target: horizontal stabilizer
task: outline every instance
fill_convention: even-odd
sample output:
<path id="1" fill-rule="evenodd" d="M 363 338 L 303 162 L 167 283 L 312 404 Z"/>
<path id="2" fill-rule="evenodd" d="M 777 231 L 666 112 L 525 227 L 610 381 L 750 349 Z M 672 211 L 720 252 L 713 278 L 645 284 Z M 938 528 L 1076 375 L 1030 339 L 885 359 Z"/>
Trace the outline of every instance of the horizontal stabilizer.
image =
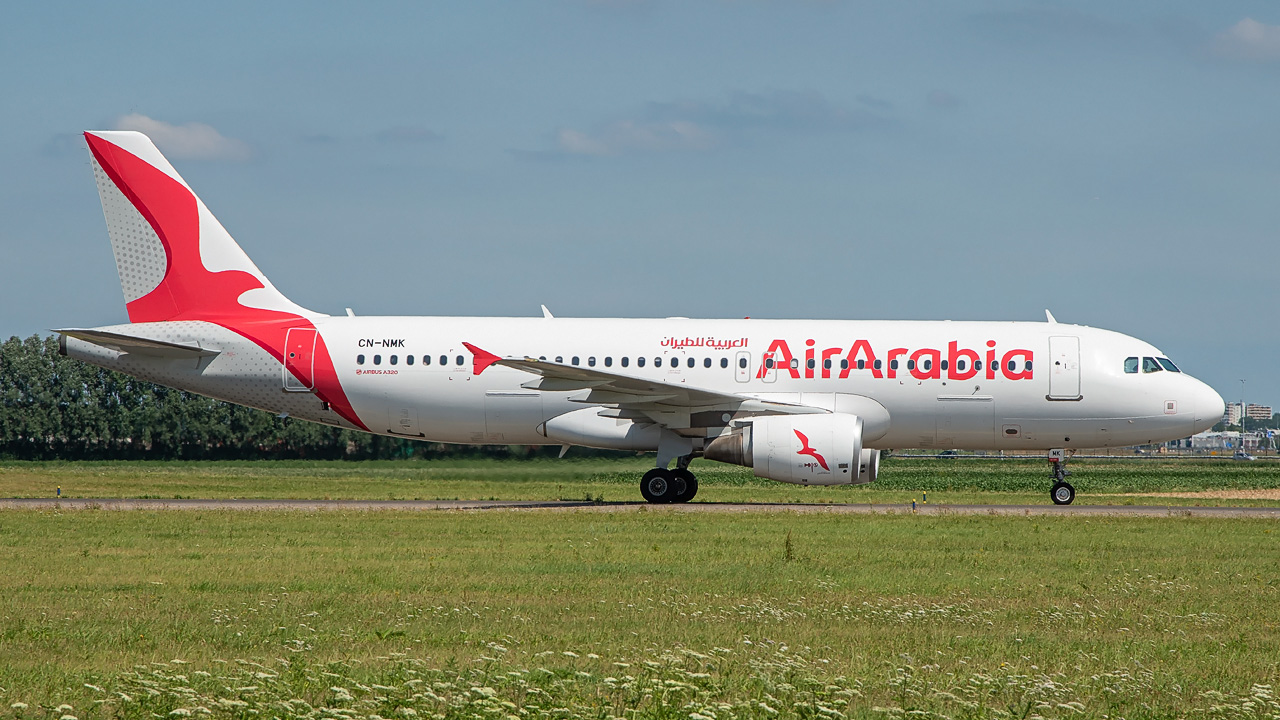
<path id="1" fill-rule="evenodd" d="M 220 351 L 188 344 L 176 343 L 104 331 L 87 329 L 61 329 L 53 331 L 63 336 L 74 338 L 120 352 L 160 357 L 179 358 L 183 359 L 216 356 Z"/>

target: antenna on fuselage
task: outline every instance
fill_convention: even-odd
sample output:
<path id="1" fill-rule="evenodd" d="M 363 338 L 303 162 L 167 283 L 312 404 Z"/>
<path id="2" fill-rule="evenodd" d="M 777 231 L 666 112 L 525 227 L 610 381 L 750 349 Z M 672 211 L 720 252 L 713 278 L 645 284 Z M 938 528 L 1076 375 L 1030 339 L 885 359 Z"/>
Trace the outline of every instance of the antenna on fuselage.
<path id="1" fill-rule="evenodd" d="M 1052 314 L 1049 309 L 1046 308 L 1045 311 L 1046 318 L 1046 322 L 1052 324 L 1058 324 L 1055 318 Z"/>
<path id="2" fill-rule="evenodd" d="M 550 311 L 544 303 L 541 307 L 544 319 L 554 319 L 554 315 Z"/>

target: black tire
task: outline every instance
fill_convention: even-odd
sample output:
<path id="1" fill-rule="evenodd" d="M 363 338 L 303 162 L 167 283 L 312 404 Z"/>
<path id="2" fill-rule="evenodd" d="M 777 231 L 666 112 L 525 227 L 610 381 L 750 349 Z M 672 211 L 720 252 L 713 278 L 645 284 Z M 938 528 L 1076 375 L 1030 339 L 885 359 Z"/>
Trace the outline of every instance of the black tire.
<path id="1" fill-rule="evenodd" d="M 1075 495 L 1075 490 L 1071 484 L 1064 482 L 1056 482 L 1051 489 L 1051 498 L 1055 505 L 1069 505 L 1074 501 Z"/>
<path id="2" fill-rule="evenodd" d="M 646 501 L 653 504 L 663 504 L 673 502 L 675 498 L 675 484 L 671 471 L 664 468 L 654 468 L 645 473 L 642 477 L 640 485 L 641 493 Z"/>
<path id="3" fill-rule="evenodd" d="M 697 492 L 698 486 L 696 477 L 692 472 L 687 469 L 677 469 L 671 472 L 675 494 L 675 496 L 672 502 L 687 502 L 693 499 Z"/>

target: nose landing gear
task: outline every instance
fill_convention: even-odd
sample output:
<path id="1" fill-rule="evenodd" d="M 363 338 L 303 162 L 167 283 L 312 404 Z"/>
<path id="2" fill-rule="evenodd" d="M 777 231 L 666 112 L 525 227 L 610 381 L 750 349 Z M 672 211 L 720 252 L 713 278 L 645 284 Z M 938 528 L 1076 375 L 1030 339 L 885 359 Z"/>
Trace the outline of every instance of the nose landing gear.
<path id="1" fill-rule="evenodd" d="M 1066 468 L 1067 457 L 1064 449 L 1053 449 L 1048 452 L 1047 459 L 1051 467 L 1051 477 L 1055 480 L 1051 490 L 1051 499 L 1055 505 L 1070 505 L 1075 499 L 1075 488 L 1064 479 L 1072 474 Z"/>

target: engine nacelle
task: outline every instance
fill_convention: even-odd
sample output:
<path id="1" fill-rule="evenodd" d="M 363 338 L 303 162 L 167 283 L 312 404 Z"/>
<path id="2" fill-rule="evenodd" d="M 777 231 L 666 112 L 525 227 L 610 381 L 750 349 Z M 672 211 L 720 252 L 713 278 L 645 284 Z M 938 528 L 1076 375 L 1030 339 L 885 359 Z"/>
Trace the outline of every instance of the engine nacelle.
<path id="1" fill-rule="evenodd" d="M 830 414 L 771 416 L 756 418 L 750 424 L 717 438 L 708 444 L 703 455 L 708 459 L 752 467 L 757 476 L 790 483 L 812 485 L 860 484 L 873 481 L 878 474 L 879 451 L 862 449 L 863 422 L 857 415 L 834 413 Z"/>

